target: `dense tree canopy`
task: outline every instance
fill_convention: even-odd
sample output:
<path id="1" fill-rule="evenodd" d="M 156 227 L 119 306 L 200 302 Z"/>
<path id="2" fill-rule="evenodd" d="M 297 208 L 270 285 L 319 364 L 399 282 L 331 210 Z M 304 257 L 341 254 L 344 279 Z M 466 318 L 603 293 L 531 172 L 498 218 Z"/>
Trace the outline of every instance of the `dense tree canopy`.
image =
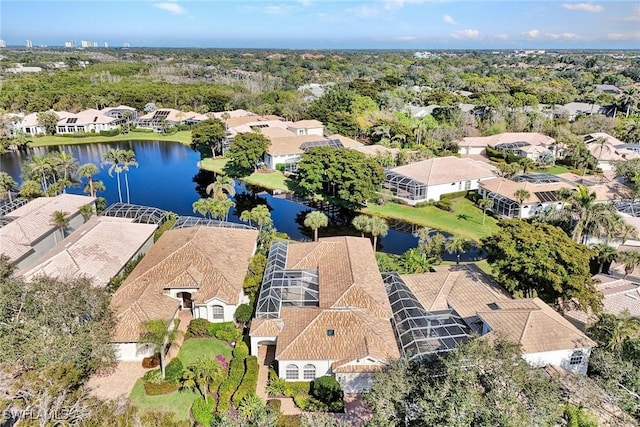
<path id="1" fill-rule="evenodd" d="M 258 165 L 269 146 L 270 142 L 266 137 L 259 133 L 252 132 L 250 133 L 243 133 L 236 136 L 232 142 L 230 148 L 227 152 L 227 156 L 229 160 L 224 169 L 225 174 L 233 178 L 241 178 L 247 176 L 256 171 Z"/>
<path id="2" fill-rule="evenodd" d="M 224 123 L 217 119 L 210 119 L 201 122 L 193 126 L 191 133 L 191 148 L 195 151 L 199 152 L 202 158 L 215 157 L 218 152 L 222 151 L 222 146 L 223 142 L 226 137 L 225 127 Z"/>
<path id="3" fill-rule="evenodd" d="M 538 296 L 548 303 L 564 305 L 570 304 L 573 297 L 583 307 L 590 307 L 597 313 L 600 309 L 599 295 L 594 287 L 589 268 L 589 263 L 593 253 L 587 247 L 572 240 L 560 228 L 544 223 L 529 223 L 518 220 L 504 220 L 499 223 L 501 229 L 492 236 L 482 239 L 481 244 L 488 253 L 488 260 L 499 282 L 516 296 L 525 297 Z"/>
<path id="4" fill-rule="evenodd" d="M 354 150 L 343 148 L 336 149 L 329 147 L 314 147 L 303 154 L 298 165 L 298 192 L 304 195 L 324 194 L 335 198 L 341 203 L 350 208 L 357 208 L 366 205 L 367 201 L 372 198 L 379 189 L 384 177 L 383 169 L 374 159 Z"/>

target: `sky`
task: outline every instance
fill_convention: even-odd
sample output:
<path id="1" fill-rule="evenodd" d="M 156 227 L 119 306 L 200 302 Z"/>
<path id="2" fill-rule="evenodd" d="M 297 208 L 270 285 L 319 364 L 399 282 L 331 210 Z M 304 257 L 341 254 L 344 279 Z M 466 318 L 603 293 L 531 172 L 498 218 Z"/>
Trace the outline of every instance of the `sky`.
<path id="1" fill-rule="evenodd" d="M 267 48 L 314 49 L 507 49 L 528 48 L 551 49 L 640 49 L 640 1 L 525 1 L 385 0 L 363 1 L 329 0 L 232 0 L 86 0 L 62 1 L 0 0 L 0 37 L 9 45 L 24 45 L 26 39 L 31 39 L 34 45 L 62 46 L 66 40 L 82 40 L 97 41 L 101 47 L 106 42 L 112 47 L 122 47 L 125 42 L 134 47 Z"/>

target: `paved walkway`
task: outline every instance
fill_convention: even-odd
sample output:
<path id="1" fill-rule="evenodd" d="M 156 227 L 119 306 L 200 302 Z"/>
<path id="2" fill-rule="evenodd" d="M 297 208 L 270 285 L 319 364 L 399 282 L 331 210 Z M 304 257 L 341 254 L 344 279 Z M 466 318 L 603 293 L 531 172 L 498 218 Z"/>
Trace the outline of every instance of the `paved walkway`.
<path id="1" fill-rule="evenodd" d="M 147 370 L 143 368 L 139 360 L 134 362 L 118 362 L 114 370 L 111 374 L 102 376 L 94 375 L 90 378 L 87 384 L 91 394 L 103 400 L 116 399 L 122 396 L 128 397 L 136 381 L 143 376 Z"/>
<path id="2" fill-rule="evenodd" d="M 341 414 L 332 414 L 336 420 L 340 420 L 349 424 L 350 426 L 357 427 L 362 425 L 371 418 L 372 414 L 369 408 L 365 406 L 364 402 L 359 394 L 345 394 L 344 397 L 345 413 Z"/>
<path id="3" fill-rule="evenodd" d="M 268 399 L 276 399 L 281 401 L 281 413 L 284 415 L 297 415 L 303 413 L 295 404 L 292 398 L 273 398 L 268 396 L 266 389 L 268 383 L 269 367 L 273 361 L 273 351 L 268 354 L 268 348 L 273 346 L 259 345 L 258 357 L 259 369 L 258 380 L 256 392 L 257 396 L 266 401 Z"/>
<path id="4" fill-rule="evenodd" d="M 169 363 L 172 359 L 178 355 L 181 346 L 184 341 L 184 335 L 193 317 L 189 310 L 181 310 L 178 314 L 178 318 L 180 322 L 177 329 L 178 335 L 175 341 L 169 349 L 165 358 L 165 365 Z"/>

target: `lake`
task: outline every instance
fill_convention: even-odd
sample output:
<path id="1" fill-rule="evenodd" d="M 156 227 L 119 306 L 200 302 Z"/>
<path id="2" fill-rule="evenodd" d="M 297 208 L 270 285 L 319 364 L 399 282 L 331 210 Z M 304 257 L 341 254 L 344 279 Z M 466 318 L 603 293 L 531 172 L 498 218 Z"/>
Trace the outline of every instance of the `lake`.
<path id="1" fill-rule="evenodd" d="M 100 167 L 102 156 L 111 148 L 131 149 L 135 152 L 139 167 L 130 169 L 128 177 L 130 190 L 131 203 L 156 207 L 183 215 L 200 216 L 193 213 L 192 203 L 205 195 L 204 190 L 208 184 L 215 180 L 215 174 L 198 169 L 199 154 L 179 143 L 152 141 L 121 141 L 113 144 L 104 143 L 35 147 L 25 152 L 10 152 L 1 156 L 0 170 L 8 173 L 20 183 L 21 165 L 33 155 L 43 155 L 50 151 L 62 150 L 72 154 L 82 164 L 91 162 Z M 312 240 L 312 231 L 302 225 L 305 214 L 312 208 L 287 199 L 284 195 L 274 195 L 264 189 L 236 181 L 236 208 L 232 208 L 228 221 L 241 223 L 238 217 L 241 211 L 254 207 L 258 204 L 265 204 L 270 208 L 275 227 L 295 240 Z M 380 239 L 378 250 L 390 253 L 399 254 L 417 246 L 417 238 L 411 233 L 412 227 L 407 224 L 393 224 L 387 235 Z M 331 226 L 320 230 L 320 236 L 344 234 L 360 235 L 349 225 L 354 212 L 343 211 L 330 213 Z M 107 189 L 98 195 L 106 198 L 108 204 L 118 202 L 116 174 L 111 178 L 105 166 L 94 178 L 103 181 Z M 463 255 L 463 260 L 478 259 L 482 255 L 476 247 L 468 253 Z M 75 194 L 82 194 L 82 187 L 73 187 L 66 191 Z M 123 198 L 126 203 L 124 177 L 121 177 Z M 445 259 L 454 260 L 455 256 L 446 253 Z"/>

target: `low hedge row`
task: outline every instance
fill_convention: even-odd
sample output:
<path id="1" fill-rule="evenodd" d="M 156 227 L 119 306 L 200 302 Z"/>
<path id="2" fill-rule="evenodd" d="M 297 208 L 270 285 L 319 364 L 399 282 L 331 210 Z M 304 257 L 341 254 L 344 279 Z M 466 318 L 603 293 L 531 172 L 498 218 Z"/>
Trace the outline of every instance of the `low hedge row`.
<path id="1" fill-rule="evenodd" d="M 449 200 L 457 198 L 466 196 L 469 190 L 463 190 L 455 192 L 454 192 L 441 195 L 440 198 L 441 201 L 447 199 Z"/>
<path id="2" fill-rule="evenodd" d="M 144 387 L 146 395 L 158 395 L 169 394 L 174 392 L 179 389 L 179 384 L 174 382 L 164 381 L 159 382 L 144 382 Z"/>
<path id="3" fill-rule="evenodd" d="M 229 405 L 231 398 L 240 384 L 245 372 L 245 366 L 244 359 L 240 359 L 234 357 L 229 364 L 229 375 L 220 385 L 218 393 L 218 403 L 217 412 L 220 414 L 224 414 L 229 412 Z"/>
<path id="4" fill-rule="evenodd" d="M 233 341 L 240 337 L 242 332 L 240 329 L 236 328 L 234 322 L 225 322 L 213 323 L 201 318 L 197 319 L 193 319 L 187 328 L 186 337 L 215 337 L 221 340 L 229 342 Z"/>
<path id="5" fill-rule="evenodd" d="M 309 381 L 292 381 L 287 383 L 285 389 L 285 396 L 290 397 L 297 395 L 306 395 L 310 394 L 311 382 Z"/>
<path id="6" fill-rule="evenodd" d="M 210 426 L 213 420 L 214 416 L 213 410 L 215 406 L 215 399 L 211 397 L 206 401 L 203 397 L 200 397 L 194 401 L 191 408 L 191 412 L 195 420 L 199 425 L 206 426 Z"/>
<path id="7" fill-rule="evenodd" d="M 233 396 L 232 401 L 234 407 L 238 407 L 243 398 L 247 395 L 251 393 L 255 394 L 256 393 L 258 378 L 258 372 L 259 368 L 258 361 L 256 356 L 249 356 L 245 358 L 245 364 L 246 370 L 241 382 Z"/>

